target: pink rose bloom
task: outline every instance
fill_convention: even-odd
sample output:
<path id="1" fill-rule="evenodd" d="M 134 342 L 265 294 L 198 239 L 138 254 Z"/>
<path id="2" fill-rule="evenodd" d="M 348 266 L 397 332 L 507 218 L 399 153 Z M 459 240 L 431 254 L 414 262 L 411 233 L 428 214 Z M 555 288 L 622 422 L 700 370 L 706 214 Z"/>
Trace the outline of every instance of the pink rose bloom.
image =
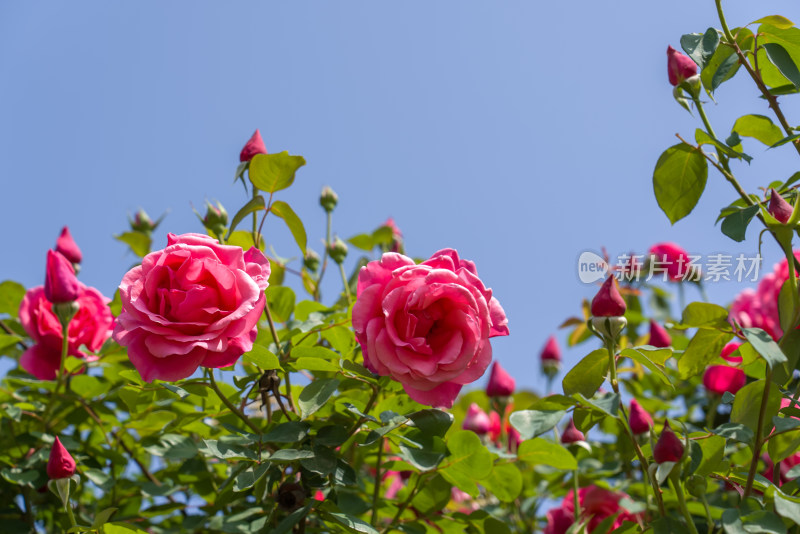
<path id="1" fill-rule="evenodd" d="M 756 290 L 749 288 L 742 291 L 735 299 L 730 308 L 729 321 L 734 321 L 744 328 L 754 327 L 763 329 L 776 341 L 780 339 L 783 333 L 780 323 L 778 308 L 778 298 L 782 287 L 788 278 L 788 264 L 786 258 L 775 265 L 774 270 L 762 278 Z M 795 251 L 794 255 L 800 259 L 800 251 Z"/>
<path id="2" fill-rule="evenodd" d="M 122 309 L 113 334 L 118 343 L 128 348 L 128 357 L 147 382 L 157 379 L 172 381 L 189 377 L 200 366 L 212 368 L 225 367 L 234 364 L 241 355 L 251 349 L 257 334 L 257 325 L 265 306 L 265 290 L 270 272 L 269 262 L 259 250 L 252 248 L 244 254 L 240 247 L 221 245 L 217 240 L 202 234 L 168 235 L 168 247 L 149 254 L 125 275 L 120 286 Z"/>
<path id="3" fill-rule="evenodd" d="M 685 80 L 697 74 L 697 64 L 691 58 L 669 46 L 666 54 L 668 54 L 668 77 L 671 85 L 676 86 Z"/>
<path id="4" fill-rule="evenodd" d="M 22 354 L 20 362 L 23 369 L 42 380 L 54 380 L 61 365 L 61 356 L 63 336 L 61 324 L 52 309 L 52 303 L 46 298 L 43 285 L 29 289 L 20 303 L 19 318 L 24 329 L 35 343 Z M 78 291 L 76 302 L 80 307 L 68 325 L 68 355 L 94 362 L 98 357 L 83 352 L 79 349 L 82 345 L 92 352 L 98 352 L 110 335 L 114 320 L 108 305 L 111 301 L 94 288 L 88 287 L 76 280 Z"/>
<path id="5" fill-rule="evenodd" d="M 366 366 L 372 371 L 400 382 L 409 396 L 419 403 L 431 406 L 450 407 L 464 384 L 473 382 L 482 376 L 493 358 L 489 337 L 508 335 L 507 318 L 499 303 L 479 279 L 473 262 L 458 258 L 456 250 L 446 249 L 435 253 L 430 259 L 417 266 L 411 258 L 395 253 L 385 253 L 380 260 L 371 262 L 360 270 L 357 289 L 357 300 L 352 311 L 352 322 L 356 337 L 361 346 Z"/>
<path id="6" fill-rule="evenodd" d="M 607 490 L 594 485 L 578 489 L 578 499 L 581 510 L 579 515 L 582 521 L 588 518 L 587 531 L 591 532 L 605 519 L 619 513 L 608 531 L 609 532 L 620 527 L 624 521 L 636 522 L 637 517 L 619 506 L 619 502 L 623 497 L 627 497 L 626 493 Z M 574 493 L 571 489 L 564 498 L 560 507 L 550 510 L 547 514 L 548 521 L 543 534 L 565 534 L 574 522 Z"/>
<path id="7" fill-rule="evenodd" d="M 689 270 L 690 259 L 688 253 L 681 247 L 674 243 L 668 242 L 655 244 L 650 248 L 649 253 L 654 261 L 655 271 L 656 274 L 666 271 L 667 277 L 670 281 L 678 282 L 686 278 L 691 278 L 687 274 Z"/>

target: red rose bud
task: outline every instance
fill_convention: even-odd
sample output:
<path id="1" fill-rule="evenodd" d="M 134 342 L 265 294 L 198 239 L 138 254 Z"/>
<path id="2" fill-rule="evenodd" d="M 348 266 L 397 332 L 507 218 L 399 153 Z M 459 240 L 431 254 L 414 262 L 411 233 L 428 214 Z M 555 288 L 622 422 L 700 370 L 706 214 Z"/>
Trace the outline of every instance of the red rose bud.
<path id="1" fill-rule="evenodd" d="M 500 415 L 496 411 L 491 411 L 489 415 L 490 426 L 488 432 L 490 441 L 494 442 L 498 441 L 501 435 L 502 431 L 502 427 Z"/>
<path id="2" fill-rule="evenodd" d="M 472 403 L 469 407 L 462 426 L 463 430 L 469 430 L 479 435 L 484 435 L 490 431 L 492 424 L 490 418 L 476 403 Z"/>
<path id="3" fill-rule="evenodd" d="M 668 46 L 667 55 L 668 53 L 668 71 L 669 83 L 674 86 L 678 86 L 684 81 L 697 74 L 697 65 L 691 58 L 679 52 L 670 46 Z"/>
<path id="4" fill-rule="evenodd" d="M 513 394 L 515 387 L 515 381 L 500 365 L 496 360 L 493 364 L 490 372 L 489 381 L 486 388 L 486 394 L 490 397 L 507 397 Z"/>
<path id="5" fill-rule="evenodd" d="M 712 365 L 706 369 L 703 378 L 704 387 L 709 391 L 722 396 L 726 391 L 735 394 L 745 385 L 746 379 L 745 373 L 740 369 L 724 365 Z"/>
<path id="6" fill-rule="evenodd" d="M 338 203 L 338 195 L 328 186 L 324 186 L 321 192 L 319 201 L 321 205 L 327 213 L 331 213 L 334 210 Z"/>
<path id="7" fill-rule="evenodd" d="M 240 162 L 250 161 L 256 154 L 267 154 L 267 151 L 259 130 L 257 128 L 254 133 L 245 145 L 240 153 Z"/>
<path id="8" fill-rule="evenodd" d="M 540 357 L 543 362 L 549 361 L 551 362 L 555 362 L 560 364 L 561 360 L 561 351 L 559 346 L 555 337 L 551 335 L 548 339 L 544 347 L 541 352 Z"/>
<path id="9" fill-rule="evenodd" d="M 57 436 L 51 449 L 49 459 L 47 465 L 47 471 L 48 477 L 52 480 L 67 478 L 73 476 L 76 470 L 76 465 L 74 459 L 67 450 L 61 443 Z"/>
<path id="10" fill-rule="evenodd" d="M 594 317 L 620 317 L 624 315 L 626 310 L 626 304 L 619 292 L 615 277 L 609 276 L 603 284 L 599 291 L 593 299 L 591 305 L 591 312 Z"/>
<path id="11" fill-rule="evenodd" d="M 654 459 L 657 463 L 672 462 L 679 462 L 683 456 L 684 450 L 684 444 L 672 430 L 667 422 L 665 422 L 664 428 L 653 450 Z"/>
<path id="12" fill-rule="evenodd" d="M 561 437 L 561 444 L 569 444 L 574 443 L 580 441 L 585 441 L 585 437 L 583 433 L 577 429 L 572 419 L 571 418 Z"/>
<path id="13" fill-rule="evenodd" d="M 671 338 L 664 327 L 652 320 L 650 322 L 650 332 L 649 345 L 659 348 L 669 347 L 671 344 Z"/>
<path id="14" fill-rule="evenodd" d="M 725 345 L 721 352 L 721 357 L 725 360 L 731 363 L 737 364 L 742 362 L 742 356 L 730 356 L 743 344 L 740 342 L 732 342 Z"/>
<path id="15" fill-rule="evenodd" d="M 79 264 L 82 260 L 82 255 L 81 251 L 73 239 L 67 226 L 64 226 L 56 243 L 56 251 L 62 254 L 67 260 L 73 264 Z"/>
<path id="16" fill-rule="evenodd" d="M 52 304 L 67 303 L 76 301 L 80 293 L 80 286 L 70 262 L 61 254 L 52 250 L 48 250 L 45 282 L 44 287 L 45 296 Z"/>
<path id="17" fill-rule="evenodd" d="M 786 224 L 791 218 L 793 212 L 793 208 L 774 188 L 770 188 L 770 195 L 771 193 L 768 209 L 769 213 L 776 219 L 783 224 Z"/>
<path id="18" fill-rule="evenodd" d="M 630 405 L 629 422 L 631 429 L 634 434 L 640 434 L 648 432 L 653 425 L 653 420 L 649 413 L 641 407 L 641 406 L 634 398 Z"/>

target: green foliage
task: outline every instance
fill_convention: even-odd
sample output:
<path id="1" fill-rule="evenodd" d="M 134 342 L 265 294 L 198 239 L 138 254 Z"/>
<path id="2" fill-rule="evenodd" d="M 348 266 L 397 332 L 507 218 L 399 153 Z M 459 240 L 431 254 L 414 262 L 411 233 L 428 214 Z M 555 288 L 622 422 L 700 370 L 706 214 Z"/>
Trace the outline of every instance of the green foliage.
<path id="1" fill-rule="evenodd" d="M 671 147 L 664 152 L 657 161 L 653 177 L 654 192 L 659 206 L 673 224 L 688 215 L 693 210 L 705 189 L 708 173 L 708 168 L 705 158 L 700 150 L 689 145 L 679 144 Z"/>

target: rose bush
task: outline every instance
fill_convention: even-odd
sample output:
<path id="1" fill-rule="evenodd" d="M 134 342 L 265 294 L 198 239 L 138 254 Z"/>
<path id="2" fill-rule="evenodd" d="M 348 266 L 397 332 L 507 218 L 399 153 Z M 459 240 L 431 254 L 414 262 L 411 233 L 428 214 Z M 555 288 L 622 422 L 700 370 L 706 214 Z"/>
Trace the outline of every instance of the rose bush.
<path id="1" fill-rule="evenodd" d="M 140 266 L 135 267 L 126 274 L 120 286 L 122 312 L 117 319 L 113 336 L 119 344 L 127 347 L 131 361 L 145 380 L 177 380 L 188 377 L 200 367 L 218 368 L 233 365 L 245 351 L 250 351 L 257 334 L 256 325 L 264 310 L 266 289 L 270 271 L 269 262 L 258 249 L 252 248 L 245 254 L 240 247 L 220 245 L 217 240 L 201 234 L 186 234 L 178 236 L 169 234 L 167 248 L 147 255 Z"/>
<path id="2" fill-rule="evenodd" d="M 456 250 L 444 249 L 433 254 L 430 259 L 417 265 L 408 257 L 394 253 L 387 253 L 378 261 L 370 263 L 359 272 L 356 303 L 353 309 L 353 328 L 363 352 L 365 364 L 373 372 L 389 376 L 401 383 L 409 396 L 420 403 L 432 406 L 451 407 L 462 386 L 480 378 L 493 359 L 489 337 L 509 335 L 508 322 L 502 307 L 478 277 L 473 263 L 459 258 Z"/>

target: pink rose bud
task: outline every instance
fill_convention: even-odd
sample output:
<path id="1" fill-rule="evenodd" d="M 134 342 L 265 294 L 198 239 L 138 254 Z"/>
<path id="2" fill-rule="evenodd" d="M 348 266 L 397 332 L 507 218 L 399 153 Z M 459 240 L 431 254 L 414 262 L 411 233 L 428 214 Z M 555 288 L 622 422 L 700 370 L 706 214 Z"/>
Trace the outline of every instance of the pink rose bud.
<path id="1" fill-rule="evenodd" d="M 774 188 L 770 188 L 770 195 L 771 193 L 768 209 L 769 213 L 776 219 L 783 224 L 786 224 L 791 218 L 793 212 L 793 208 Z"/>
<path id="2" fill-rule="evenodd" d="M 52 250 L 48 250 L 47 259 L 46 275 L 44 289 L 46 299 L 54 304 L 72 302 L 76 301 L 80 293 L 80 287 L 72 266 L 68 260 L 61 254 Z"/>
<path id="3" fill-rule="evenodd" d="M 674 86 L 678 86 L 685 80 L 697 74 L 697 65 L 691 58 L 679 52 L 670 46 L 668 46 L 667 55 L 668 53 L 668 71 L 669 83 Z"/>
<path id="4" fill-rule="evenodd" d="M 543 363 L 548 361 L 553 362 L 560 364 L 561 360 L 561 351 L 559 346 L 555 337 L 551 335 L 548 339 L 545 346 L 542 350 L 540 357 Z"/>
<path id="5" fill-rule="evenodd" d="M 654 347 L 661 348 L 669 347 L 671 344 L 671 338 L 666 329 L 651 319 L 650 324 L 650 336 L 648 344 Z"/>
<path id="6" fill-rule="evenodd" d="M 502 431 L 502 427 L 500 415 L 496 411 L 491 411 L 489 415 L 490 424 L 489 431 L 488 430 L 490 441 L 494 442 L 498 441 L 501 435 Z"/>
<path id="7" fill-rule="evenodd" d="M 513 394 L 515 387 L 515 381 L 500 365 L 496 360 L 493 364 L 490 372 L 489 381 L 486 388 L 486 394 L 490 397 L 507 397 Z"/>
<path id="8" fill-rule="evenodd" d="M 742 344 L 741 342 L 732 342 L 725 345 L 721 352 L 721 357 L 725 360 L 731 363 L 737 364 L 742 362 L 741 356 L 731 356 L 731 354 L 737 350 Z"/>
<path id="9" fill-rule="evenodd" d="M 463 430 L 469 430 L 479 435 L 483 435 L 489 432 L 492 425 L 490 418 L 476 403 L 472 403 L 469 407 L 462 426 Z"/>
<path id="10" fill-rule="evenodd" d="M 665 422 L 664 428 L 653 450 L 654 459 L 657 463 L 672 462 L 679 462 L 683 456 L 684 450 L 684 445 L 672 430 L 667 422 Z"/>
<path id="11" fill-rule="evenodd" d="M 610 275 L 603 284 L 601 288 L 592 301 L 591 306 L 591 312 L 594 317 L 620 317 L 624 315 L 626 310 L 626 304 L 619 292 L 617 285 L 616 278 Z"/>
<path id="12" fill-rule="evenodd" d="M 640 434 L 648 432 L 653 425 L 653 420 L 649 413 L 633 398 L 630 405 L 629 422 L 631 429 L 634 434 Z"/>
<path id="13" fill-rule="evenodd" d="M 316 490 L 313 497 L 315 501 L 321 502 L 325 500 L 325 494 L 320 490 Z"/>
<path id="14" fill-rule="evenodd" d="M 57 437 L 51 449 L 47 466 L 47 471 L 48 477 L 52 480 L 72 477 L 76 470 L 76 464 L 73 458 Z"/>
<path id="15" fill-rule="evenodd" d="M 572 419 L 571 418 L 561 437 L 561 444 L 569 444 L 574 443 L 580 441 L 585 441 L 585 437 L 583 433 L 577 429 Z"/>
<path id="16" fill-rule="evenodd" d="M 703 376 L 703 383 L 705 388 L 709 391 L 722 396 L 726 391 L 735 394 L 745 385 L 746 379 L 745 373 L 740 369 L 724 365 L 712 365 L 707 368 Z"/>
<path id="17" fill-rule="evenodd" d="M 60 253 L 70 262 L 74 264 L 79 264 L 82 260 L 82 255 L 81 251 L 73 239 L 67 226 L 64 226 L 60 235 L 56 243 L 56 251 Z"/>
<path id="18" fill-rule="evenodd" d="M 267 154 L 267 151 L 259 130 L 257 129 L 244 146 L 240 154 L 240 162 L 250 161 L 256 154 Z"/>

